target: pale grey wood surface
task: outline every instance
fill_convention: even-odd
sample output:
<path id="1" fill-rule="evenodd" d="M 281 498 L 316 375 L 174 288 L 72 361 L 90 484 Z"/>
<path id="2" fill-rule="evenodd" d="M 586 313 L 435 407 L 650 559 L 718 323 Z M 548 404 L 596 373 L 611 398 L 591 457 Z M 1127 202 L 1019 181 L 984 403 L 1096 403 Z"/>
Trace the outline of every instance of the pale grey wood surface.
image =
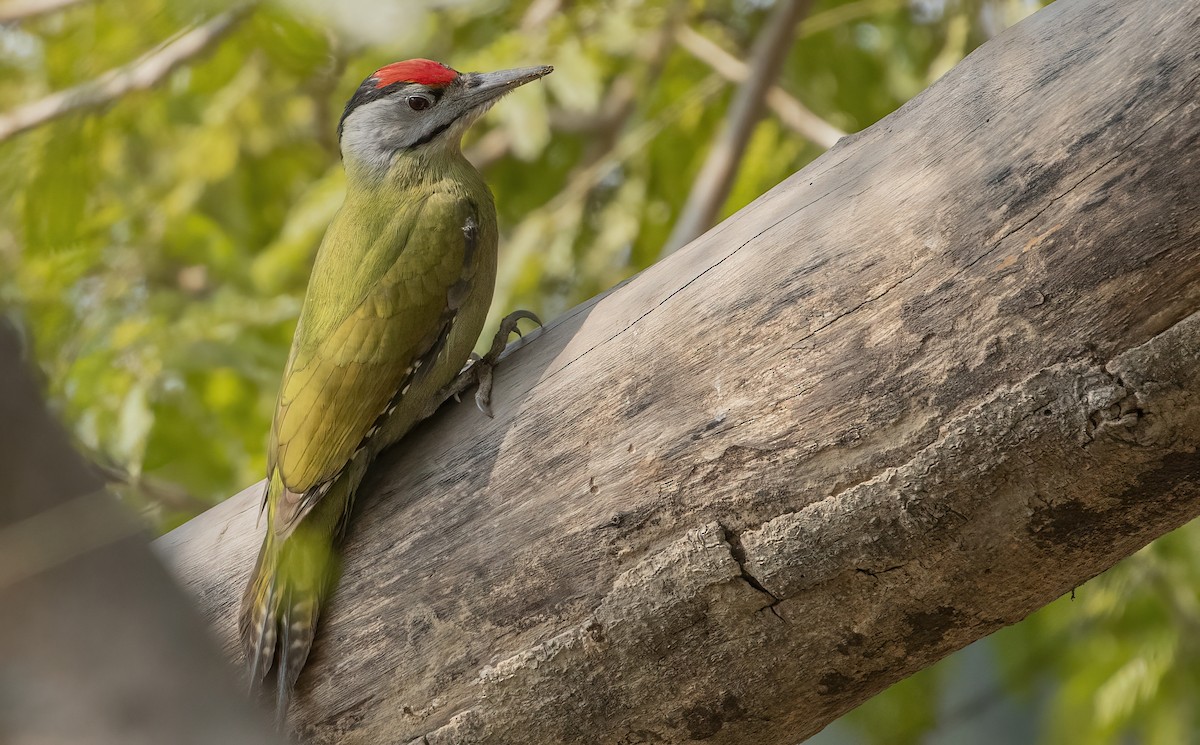
<path id="1" fill-rule="evenodd" d="M 840 145 L 698 241 L 536 335 L 497 371 L 494 420 L 486 420 L 468 403 L 447 407 L 375 468 L 346 547 L 345 574 L 300 684 L 293 721 L 310 739 L 331 743 L 795 743 L 893 682 L 1049 602 L 1200 511 L 1200 201 L 1200 8 L 1190 1 L 1061 0 L 989 43 L 895 114 Z M 258 545 L 253 488 L 161 539 L 160 549 L 198 600 L 232 657 L 237 599 Z"/>

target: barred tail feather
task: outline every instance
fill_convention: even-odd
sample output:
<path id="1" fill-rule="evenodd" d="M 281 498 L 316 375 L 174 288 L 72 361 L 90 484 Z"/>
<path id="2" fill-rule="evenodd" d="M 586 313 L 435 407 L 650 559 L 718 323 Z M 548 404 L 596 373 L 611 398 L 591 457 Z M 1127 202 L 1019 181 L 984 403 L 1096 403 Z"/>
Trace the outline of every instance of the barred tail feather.
<path id="1" fill-rule="evenodd" d="M 280 650 L 276 696 L 276 713 L 279 727 L 282 729 L 290 701 L 290 694 L 305 663 L 313 642 L 321 604 L 319 595 L 311 592 L 298 592 L 293 588 L 283 608 L 280 619 Z"/>
<path id="2" fill-rule="evenodd" d="M 251 691 L 259 685 L 272 665 L 276 646 L 277 620 L 279 597 L 276 584 L 278 554 L 269 531 L 261 549 L 250 581 L 243 596 L 239 619 L 239 629 L 244 652 L 249 666 L 249 680 Z"/>
<path id="3" fill-rule="evenodd" d="M 274 665 L 276 673 L 276 715 L 281 729 L 284 724 L 292 690 L 311 650 L 323 601 L 334 585 L 338 563 L 334 545 L 347 505 L 348 483 L 339 478 L 340 489 L 334 489 L 334 500 L 324 500 L 309 518 L 300 522 L 287 538 L 279 538 L 274 531 L 274 516 L 269 504 L 267 531 L 255 568 L 242 599 L 239 620 L 240 635 L 250 674 L 251 689 L 261 686 Z M 267 489 L 284 488 L 275 476 Z"/>
<path id="4" fill-rule="evenodd" d="M 268 512 L 268 528 L 255 565 L 242 598 L 239 616 L 239 630 L 244 652 L 249 668 L 249 683 L 251 691 L 256 688 L 271 668 L 276 647 L 277 619 L 279 596 L 277 581 L 279 558 L 274 532 L 270 527 L 271 513 Z M 277 474 L 272 474 L 264 489 L 262 514 L 279 495 L 284 485 Z"/>
<path id="5" fill-rule="evenodd" d="M 282 728 L 290 700 L 290 694 L 305 663 L 312 645 L 323 598 L 322 583 L 298 583 L 295 577 L 278 572 L 280 553 L 268 538 L 263 547 L 255 574 L 243 599 L 240 618 L 241 639 L 249 666 L 250 684 L 252 690 L 263 683 L 274 663 L 276 667 L 276 714 Z"/>

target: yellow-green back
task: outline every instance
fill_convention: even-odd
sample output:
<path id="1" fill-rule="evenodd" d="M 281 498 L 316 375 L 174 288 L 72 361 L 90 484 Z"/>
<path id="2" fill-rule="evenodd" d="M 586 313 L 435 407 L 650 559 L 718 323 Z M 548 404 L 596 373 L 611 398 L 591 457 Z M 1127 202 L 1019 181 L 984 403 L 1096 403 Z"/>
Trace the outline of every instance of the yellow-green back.
<path id="1" fill-rule="evenodd" d="M 341 470 L 400 389 L 411 365 L 435 343 L 449 288 L 463 276 L 468 250 L 464 227 L 470 220 L 479 227 L 470 252 L 495 255 L 496 246 L 495 212 L 489 192 L 474 169 L 459 156 L 440 160 L 398 157 L 382 186 L 352 172 L 347 200 L 332 223 L 319 250 L 283 380 L 272 432 L 269 457 L 288 491 L 301 494 L 333 478 Z M 299 516 L 283 514 L 285 524 Z"/>

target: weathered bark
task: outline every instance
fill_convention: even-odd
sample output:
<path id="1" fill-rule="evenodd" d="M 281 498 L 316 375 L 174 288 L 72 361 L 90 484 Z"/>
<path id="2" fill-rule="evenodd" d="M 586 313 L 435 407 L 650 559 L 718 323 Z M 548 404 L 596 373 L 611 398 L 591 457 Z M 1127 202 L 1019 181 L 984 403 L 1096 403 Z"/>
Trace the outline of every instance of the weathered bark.
<path id="1" fill-rule="evenodd" d="M 294 721 L 318 742 L 529 743 L 795 743 L 890 684 L 1043 605 L 1200 512 L 1200 116 L 1200 10 L 1192 1 L 1061 0 L 979 50 L 924 94 L 864 133 L 847 141 L 704 237 L 616 290 L 577 309 L 510 357 L 497 376 L 495 420 L 484 420 L 470 404 L 449 407 L 380 463 L 347 542 L 345 574 L 302 682 Z M 250 489 L 163 539 L 161 546 L 233 652 L 235 605 L 257 546 L 257 489 Z"/>

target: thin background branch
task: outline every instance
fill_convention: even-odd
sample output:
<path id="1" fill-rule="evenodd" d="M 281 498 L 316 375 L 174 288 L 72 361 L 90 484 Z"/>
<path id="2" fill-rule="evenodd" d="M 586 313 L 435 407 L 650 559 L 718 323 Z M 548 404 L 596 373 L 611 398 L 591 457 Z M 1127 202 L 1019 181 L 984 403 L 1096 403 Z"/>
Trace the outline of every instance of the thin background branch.
<path id="1" fill-rule="evenodd" d="M 746 146 L 760 116 L 767 93 L 777 77 L 792 43 L 797 23 L 807 10 L 812 0 L 781 0 L 772 11 L 754 44 L 749 65 L 750 72 L 744 84 L 740 86 L 729 109 L 723 126 L 696 180 L 662 253 L 667 255 L 699 236 L 713 224 L 720 208 L 727 197 Z"/>
<path id="2" fill-rule="evenodd" d="M 141 497 L 154 506 L 193 514 L 197 514 L 209 508 L 211 504 L 192 494 L 182 486 L 165 480 L 132 473 L 122 466 L 100 460 L 97 456 L 89 454 L 91 465 L 99 477 L 110 486 L 123 487 L 137 492 Z"/>
<path id="3" fill-rule="evenodd" d="M 0 23 L 16 22 L 27 20 L 64 9 L 75 5 L 82 4 L 86 0 L 0 0 Z"/>
<path id="4" fill-rule="evenodd" d="M 814 143 L 824 148 L 832 147 L 846 133 L 823 119 L 809 109 L 800 101 L 777 85 L 772 85 L 766 92 L 765 102 L 784 125 Z M 697 59 L 707 64 L 721 76 L 736 84 L 743 84 L 751 75 L 750 67 L 714 42 L 687 25 L 678 29 L 675 38 L 678 44 Z"/>
<path id="5" fill-rule="evenodd" d="M 129 93 L 149 89 L 167 77 L 177 67 L 209 50 L 244 19 L 254 6 L 249 4 L 222 13 L 206 23 L 178 35 L 154 50 L 127 65 L 108 71 L 97 79 L 47 96 L 0 115 L 0 141 L 76 112 L 100 108 L 117 100 Z"/>

